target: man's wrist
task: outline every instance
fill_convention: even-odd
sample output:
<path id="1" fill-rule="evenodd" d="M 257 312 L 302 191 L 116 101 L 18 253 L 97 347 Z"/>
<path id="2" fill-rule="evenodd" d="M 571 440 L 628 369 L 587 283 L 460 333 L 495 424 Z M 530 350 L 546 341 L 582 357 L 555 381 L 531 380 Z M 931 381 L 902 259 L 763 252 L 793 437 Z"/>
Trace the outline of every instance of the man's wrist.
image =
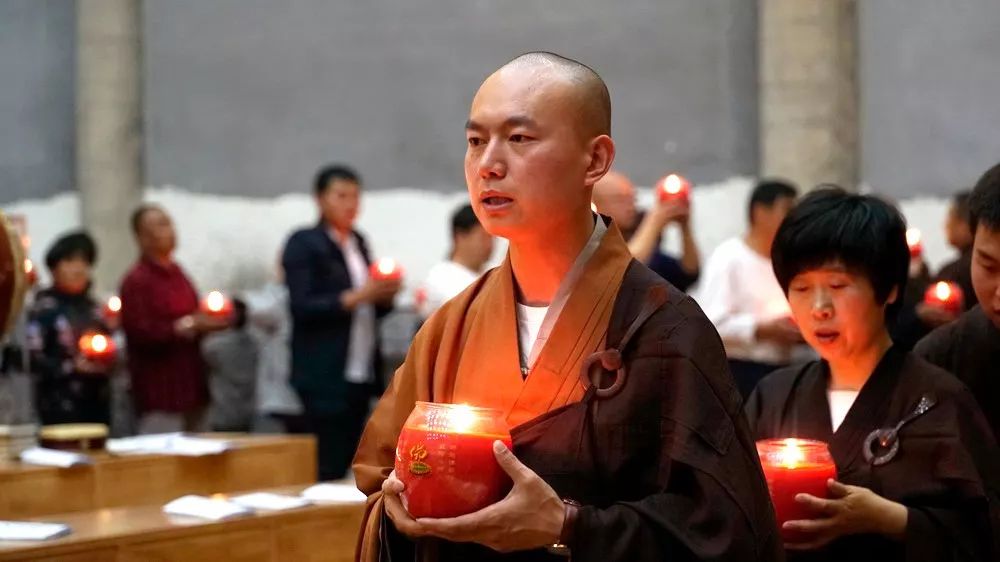
<path id="1" fill-rule="evenodd" d="M 562 527 L 559 537 L 559 543 L 568 547 L 574 542 L 575 531 L 581 505 L 580 503 L 570 499 L 563 499 L 564 517 Z"/>

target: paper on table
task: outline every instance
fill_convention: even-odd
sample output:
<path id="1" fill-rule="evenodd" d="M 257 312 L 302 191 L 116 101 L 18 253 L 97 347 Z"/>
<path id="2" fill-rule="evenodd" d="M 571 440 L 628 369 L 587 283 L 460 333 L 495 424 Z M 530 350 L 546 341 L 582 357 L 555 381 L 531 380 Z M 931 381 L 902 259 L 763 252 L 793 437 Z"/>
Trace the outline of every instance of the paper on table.
<path id="1" fill-rule="evenodd" d="M 325 483 L 319 483 L 308 488 L 301 493 L 302 497 L 315 502 L 364 503 L 368 497 L 353 485 Z"/>
<path id="2" fill-rule="evenodd" d="M 68 525 L 60 523 L 27 522 L 11 521 L 0 521 L 0 541 L 40 541 L 60 537 L 71 533 L 71 529 Z"/>
<path id="3" fill-rule="evenodd" d="M 216 521 L 254 514 L 252 510 L 224 499 L 216 499 L 195 495 L 187 495 L 171 501 L 162 508 L 164 512 L 171 515 L 181 515 Z"/>
<path id="4" fill-rule="evenodd" d="M 313 503 L 309 500 L 301 497 L 290 496 L 271 493 L 259 492 L 229 498 L 232 502 L 251 509 L 258 510 L 280 511 L 299 508 L 307 506 Z"/>
<path id="5" fill-rule="evenodd" d="M 79 453 L 49 449 L 38 447 L 34 447 L 21 452 L 20 457 L 21 461 L 30 464 L 68 468 L 73 466 L 93 464 L 93 460 L 87 455 Z"/>
<path id="6" fill-rule="evenodd" d="M 230 441 L 186 436 L 180 433 L 147 435 L 107 440 L 106 449 L 113 454 L 119 455 L 140 454 L 157 454 L 191 456 L 199 456 L 220 454 L 232 448 Z"/>

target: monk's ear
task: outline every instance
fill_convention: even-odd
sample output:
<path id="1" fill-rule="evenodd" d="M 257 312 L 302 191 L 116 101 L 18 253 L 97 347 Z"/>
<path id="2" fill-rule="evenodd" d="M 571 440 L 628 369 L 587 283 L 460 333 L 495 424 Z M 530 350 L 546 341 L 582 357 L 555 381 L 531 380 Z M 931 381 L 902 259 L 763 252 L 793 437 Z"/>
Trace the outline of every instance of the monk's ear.
<path id="1" fill-rule="evenodd" d="M 897 300 L 899 296 L 899 286 L 895 285 L 892 289 L 887 298 L 886 304 L 894 304 Z"/>
<path id="2" fill-rule="evenodd" d="M 589 148 L 589 163 L 585 173 L 585 181 L 586 185 L 591 186 L 603 177 L 611 168 L 616 151 L 614 142 L 609 135 L 599 135 L 590 141 Z"/>

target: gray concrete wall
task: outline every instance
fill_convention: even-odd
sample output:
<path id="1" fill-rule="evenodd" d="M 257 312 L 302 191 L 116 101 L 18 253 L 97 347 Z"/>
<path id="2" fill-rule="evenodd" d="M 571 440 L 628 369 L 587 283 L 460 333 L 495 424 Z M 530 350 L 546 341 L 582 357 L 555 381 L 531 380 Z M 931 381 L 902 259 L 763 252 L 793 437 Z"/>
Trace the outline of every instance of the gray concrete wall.
<path id="1" fill-rule="evenodd" d="M 862 129 L 862 178 L 876 189 L 900 197 L 917 194 L 949 193 L 972 184 L 988 167 L 1000 160 L 1000 2 L 995 0 L 881 0 L 858 2 L 859 16 L 861 117 Z"/>
<path id="2" fill-rule="evenodd" d="M 323 0 L 176 0 L 145 3 L 147 179 L 153 185 L 174 184 L 209 192 L 261 196 L 306 189 L 317 166 L 332 159 L 356 164 L 370 188 L 409 186 L 433 189 L 459 189 L 463 184 L 464 122 L 471 97 L 485 74 L 524 50 L 554 50 L 592 65 L 608 80 L 614 103 L 614 134 L 619 143 L 619 167 L 647 186 L 669 169 L 678 169 L 698 180 L 716 180 L 757 170 L 756 116 L 755 7 L 745 0 L 637 0 L 623 3 L 603 0 L 538 0 L 531 2 L 356 0 L 333 2 Z"/>
<path id="3" fill-rule="evenodd" d="M 0 203 L 22 199 L 46 197 L 73 188 L 75 128 L 74 124 L 75 36 L 75 2 L 63 0 L 0 0 Z"/>

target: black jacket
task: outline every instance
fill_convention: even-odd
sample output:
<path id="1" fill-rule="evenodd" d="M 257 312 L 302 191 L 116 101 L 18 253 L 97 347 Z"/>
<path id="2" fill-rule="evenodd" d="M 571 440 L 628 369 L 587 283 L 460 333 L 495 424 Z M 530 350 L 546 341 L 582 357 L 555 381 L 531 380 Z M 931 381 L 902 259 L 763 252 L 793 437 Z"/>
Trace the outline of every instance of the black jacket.
<path id="1" fill-rule="evenodd" d="M 292 319 L 291 362 L 291 384 L 301 396 L 307 409 L 317 413 L 330 414 L 342 413 L 347 408 L 344 373 L 347 359 L 353 313 L 341 307 L 340 294 L 353 288 L 345 258 L 338 245 L 331 239 L 326 225 L 322 222 L 314 227 L 295 232 L 286 243 L 282 259 Z M 380 392 L 382 387 L 380 342 L 376 323 L 374 368 L 377 383 L 372 392 Z M 371 260 L 365 239 L 354 231 L 367 264 Z M 377 319 L 391 312 L 391 307 L 376 307 Z"/>

